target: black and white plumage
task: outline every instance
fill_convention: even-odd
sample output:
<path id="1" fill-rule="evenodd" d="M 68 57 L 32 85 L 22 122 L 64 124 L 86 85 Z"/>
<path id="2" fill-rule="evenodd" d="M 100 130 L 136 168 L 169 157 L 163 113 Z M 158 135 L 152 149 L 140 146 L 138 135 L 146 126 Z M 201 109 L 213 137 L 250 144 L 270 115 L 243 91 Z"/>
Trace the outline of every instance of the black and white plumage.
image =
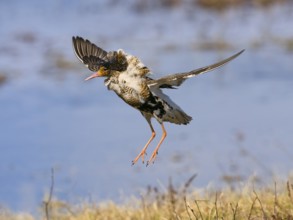
<path id="1" fill-rule="evenodd" d="M 217 63 L 188 72 L 173 74 L 157 79 L 150 78 L 150 71 L 137 57 L 127 54 L 122 50 L 107 52 L 97 46 L 89 41 L 79 37 L 72 37 L 73 45 L 75 53 L 79 60 L 85 64 L 89 69 L 96 72 L 86 79 L 87 80 L 97 77 L 105 77 L 105 84 L 109 90 L 113 90 L 118 96 L 131 106 L 139 110 L 149 124 L 152 134 L 150 138 L 142 150 L 132 163 L 135 164 L 141 157 L 143 162 L 146 151 L 149 145 L 155 137 L 156 134 L 151 123 L 151 118 L 155 118 L 161 125 L 163 133 L 161 138 L 158 144 L 147 163 L 148 164 L 155 161 L 158 151 L 167 134 L 163 122 L 169 122 L 177 124 L 187 124 L 193 119 L 188 115 L 166 95 L 161 90 L 165 88 L 174 88 L 179 86 L 187 79 L 195 76 L 215 69 L 225 64 L 239 56 L 244 50 L 228 58 Z"/>

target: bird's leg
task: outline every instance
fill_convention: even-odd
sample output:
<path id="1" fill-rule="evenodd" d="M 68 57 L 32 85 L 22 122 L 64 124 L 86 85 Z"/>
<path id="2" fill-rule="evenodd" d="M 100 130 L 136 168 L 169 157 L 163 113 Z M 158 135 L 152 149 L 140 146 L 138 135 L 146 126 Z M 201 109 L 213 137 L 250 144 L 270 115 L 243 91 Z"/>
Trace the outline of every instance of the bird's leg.
<path id="1" fill-rule="evenodd" d="M 163 122 L 161 125 L 163 133 L 162 132 L 162 136 L 158 144 L 152 154 L 150 158 L 147 163 L 147 167 L 151 162 L 155 163 L 154 162 L 158 153 L 158 151 L 162 143 L 166 137 L 167 135 L 167 133 L 164 127 Z"/>
<path id="2" fill-rule="evenodd" d="M 142 150 L 138 155 L 132 162 L 132 166 L 133 165 L 137 162 L 140 157 L 142 158 L 142 163 L 144 163 L 144 156 L 146 155 L 146 151 L 149 145 L 154 138 L 155 138 L 156 134 L 153 130 L 152 135 Z"/>
<path id="3" fill-rule="evenodd" d="M 150 126 L 152 133 L 151 137 L 150 138 L 144 147 L 138 155 L 132 162 L 132 166 L 133 165 L 138 161 L 141 156 L 142 159 L 142 163 L 144 163 L 144 156 L 146 155 L 146 151 L 149 145 L 154 138 L 155 138 L 156 134 L 152 126 L 150 119 L 147 119 L 148 122 Z"/>

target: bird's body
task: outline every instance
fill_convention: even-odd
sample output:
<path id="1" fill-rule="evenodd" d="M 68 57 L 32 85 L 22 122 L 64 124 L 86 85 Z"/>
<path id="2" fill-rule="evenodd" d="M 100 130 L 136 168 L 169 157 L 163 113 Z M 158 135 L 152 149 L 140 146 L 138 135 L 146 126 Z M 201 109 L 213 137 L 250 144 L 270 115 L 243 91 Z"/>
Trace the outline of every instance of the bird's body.
<path id="1" fill-rule="evenodd" d="M 91 70 L 96 72 L 85 80 L 97 77 L 106 77 L 104 82 L 108 89 L 113 91 L 129 105 L 139 110 L 145 118 L 150 126 L 152 132 L 152 136 L 138 156 L 133 161 L 133 165 L 141 157 L 143 161 L 148 146 L 155 136 L 155 132 L 151 123 L 151 118 L 155 118 L 162 126 L 163 134 L 160 141 L 147 164 L 150 162 L 154 162 L 160 146 L 167 134 L 163 124 L 163 122 L 169 122 L 177 124 L 188 124 L 192 119 L 166 95 L 162 91 L 163 88 L 173 88 L 181 85 L 184 80 L 194 76 L 214 69 L 232 60 L 242 53 L 242 51 L 227 59 L 213 65 L 209 66 L 185 73 L 180 73 L 171 75 L 157 79 L 150 78 L 151 71 L 136 57 L 128 54 L 121 50 L 111 52 L 107 52 L 93 44 L 91 42 L 80 37 L 73 37 L 73 44 L 77 57 Z"/>
<path id="2" fill-rule="evenodd" d="M 188 123 L 192 118 L 188 116 L 176 105 L 165 95 L 162 92 L 160 88 L 155 88 L 148 85 L 151 80 L 147 75 L 151 73 L 143 64 L 139 59 L 133 56 L 125 54 L 122 50 L 121 52 L 125 55 L 128 64 L 128 68 L 124 71 L 120 72 L 116 72 L 105 80 L 105 84 L 109 90 L 113 90 L 119 97 L 123 99 L 126 103 L 142 112 L 143 115 L 151 117 L 155 117 L 159 122 L 167 121 L 178 124 L 184 124 Z M 184 117 L 180 117 L 179 118 L 180 114 L 186 116 Z"/>

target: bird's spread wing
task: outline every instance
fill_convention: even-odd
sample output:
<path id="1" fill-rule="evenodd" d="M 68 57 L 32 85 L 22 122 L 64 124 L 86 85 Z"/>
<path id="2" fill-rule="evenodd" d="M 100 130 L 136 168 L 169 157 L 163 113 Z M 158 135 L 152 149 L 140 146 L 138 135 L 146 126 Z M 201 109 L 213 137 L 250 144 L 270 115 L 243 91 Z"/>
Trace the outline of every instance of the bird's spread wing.
<path id="1" fill-rule="evenodd" d="M 151 79 L 147 82 L 149 87 L 166 88 L 173 88 L 173 86 L 179 87 L 187 78 L 193 77 L 197 75 L 202 74 L 215 69 L 229 62 L 234 59 L 242 53 L 245 51 L 243 50 L 236 54 L 226 59 L 214 64 L 207 66 L 188 72 L 174 74 L 170 75 L 157 79 Z"/>
<path id="2" fill-rule="evenodd" d="M 77 36 L 72 38 L 74 50 L 76 55 L 80 61 L 86 65 L 91 71 L 98 71 L 101 65 L 102 66 L 109 62 L 107 55 L 108 53 L 94 44 L 89 41 Z"/>
<path id="3" fill-rule="evenodd" d="M 80 61 L 86 65 L 91 71 L 98 71 L 101 66 L 103 66 L 111 70 L 116 70 L 120 71 L 126 69 L 127 65 L 126 58 L 121 55 L 115 51 L 107 52 L 89 41 L 77 36 L 72 38 L 74 50 L 76 55 Z"/>

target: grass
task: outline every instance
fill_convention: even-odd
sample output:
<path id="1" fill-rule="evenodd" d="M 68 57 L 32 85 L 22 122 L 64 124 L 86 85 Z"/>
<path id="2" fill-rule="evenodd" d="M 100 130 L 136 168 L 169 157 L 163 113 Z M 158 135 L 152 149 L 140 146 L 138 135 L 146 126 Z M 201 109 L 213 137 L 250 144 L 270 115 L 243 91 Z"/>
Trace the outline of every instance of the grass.
<path id="1" fill-rule="evenodd" d="M 41 210 L 42 219 L 55 220 L 101 220 L 114 219 L 133 220 L 137 219 L 152 220 L 179 220 L 234 219 L 289 219 L 293 219 L 293 184 L 288 180 L 287 182 L 281 181 L 275 182 L 266 187 L 254 187 L 254 184 L 250 182 L 236 188 L 229 187 L 225 189 L 218 190 L 213 188 L 197 189 L 191 189 L 191 183 L 196 177 L 194 174 L 182 187 L 174 187 L 171 180 L 167 188 L 162 192 L 155 187 L 148 187 L 143 195 L 139 198 L 135 197 L 127 198 L 123 204 L 117 204 L 111 201 L 97 204 L 85 202 L 73 205 L 56 199 L 52 199 L 52 194 L 49 195 Z M 18 214 L 12 213 L 4 209 L 0 210 L 0 220 L 31 220 L 35 218 L 28 214 Z"/>
<path id="2" fill-rule="evenodd" d="M 293 219 L 293 187 L 288 181 L 287 184 L 277 187 L 277 184 L 272 187 L 264 188 L 257 190 L 250 186 L 245 186 L 239 191 L 228 189 L 218 191 L 211 189 L 197 190 L 187 193 L 187 186 L 176 190 L 170 182 L 167 192 L 160 192 L 155 188 L 149 188 L 146 194 L 139 199 L 135 198 L 131 199 L 123 205 L 118 205 L 111 202 L 103 204 L 94 205 L 90 204 L 73 207 L 67 204 L 52 203 L 52 212 L 51 219 L 79 219 L 83 220 L 98 219 L 172 219 L 176 220 L 191 219 Z"/>

